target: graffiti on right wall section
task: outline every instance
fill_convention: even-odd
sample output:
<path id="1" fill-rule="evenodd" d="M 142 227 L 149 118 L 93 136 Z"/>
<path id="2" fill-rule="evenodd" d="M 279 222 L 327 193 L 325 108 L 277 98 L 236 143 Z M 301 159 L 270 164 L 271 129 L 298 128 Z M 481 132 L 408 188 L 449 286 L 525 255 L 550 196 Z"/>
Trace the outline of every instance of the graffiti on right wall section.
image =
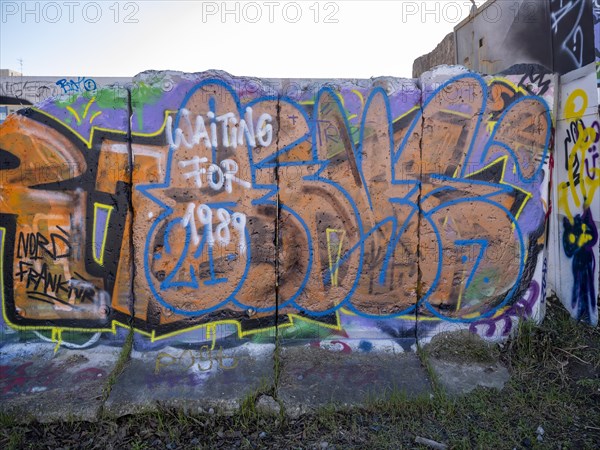
<path id="1" fill-rule="evenodd" d="M 571 81 L 563 83 L 561 91 L 561 107 L 556 133 L 556 198 L 558 214 L 555 256 L 557 260 L 556 267 L 570 269 L 557 272 L 555 287 L 560 298 L 574 318 L 588 322 L 594 325 L 598 324 L 598 229 L 600 217 L 600 195 L 598 191 L 600 184 L 600 122 L 598 118 L 598 98 L 596 94 L 596 77 L 593 70 L 589 70 L 587 75 Z"/>

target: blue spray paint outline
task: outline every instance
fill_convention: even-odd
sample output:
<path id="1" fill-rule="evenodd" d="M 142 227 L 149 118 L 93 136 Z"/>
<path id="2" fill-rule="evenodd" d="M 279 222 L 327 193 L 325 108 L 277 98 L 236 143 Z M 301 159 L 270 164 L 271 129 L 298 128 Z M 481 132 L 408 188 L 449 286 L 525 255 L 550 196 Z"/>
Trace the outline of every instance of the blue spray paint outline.
<path id="1" fill-rule="evenodd" d="M 366 118 L 375 95 L 382 94 L 388 120 L 391 163 L 391 183 L 395 185 L 415 185 L 404 198 L 390 197 L 389 202 L 412 206 L 413 210 L 400 229 L 396 217 L 390 217 L 378 223 L 369 231 L 365 233 L 361 215 L 353 198 L 341 185 L 321 175 L 331 162 L 318 159 L 315 134 L 317 130 L 305 109 L 287 97 L 264 96 L 247 103 L 245 108 L 269 101 L 283 101 L 291 105 L 304 118 L 309 131 L 293 142 L 257 163 L 253 161 L 252 149 L 245 133 L 253 189 L 268 191 L 263 196 L 252 201 L 251 205 L 271 205 L 276 204 L 271 198 L 279 192 L 277 184 L 256 184 L 256 171 L 264 168 L 315 165 L 320 166 L 314 174 L 303 177 L 303 180 L 327 183 L 343 195 L 352 208 L 359 231 L 359 241 L 335 264 L 337 268 L 360 249 L 358 268 L 351 288 L 343 300 L 332 308 L 321 312 L 309 311 L 297 305 L 296 300 L 305 288 L 313 269 L 313 247 L 312 237 L 305 222 L 297 212 L 285 205 L 281 205 L 282 209 L 291 214 L 303 227 L 309 243 L 308 269 L 302 283 L 293 296 L 282 303 L 280 307 L 294 306 L 299 310 L 315 317 L 331 314 L 344 306 L 361 316 L 376 319 L 392 319 L 405 314 L 424 304 L 436 316 L 444 320 L 454 322 L 470 322 L 491 316 L 508 302 L 517 288 L 524 270 L 524 260 L 527 256 L 522 234 L 518 222 L 506 208 L 488 198 L 511 191 L 509 185 L 491 183 L 465 178 L 454 178 L 432 173 L 431 177 L 448 182 L 461 182 L 495 187 L 497 191 L 483 196 L 457 199 L 443 204 L 423 214 L 423 218 L 429 222 L 436 235 L 439 258 L 436 276 L 427 293 L 414 305 L 402 312 L 387 316 L 375 316 L 362 313 L 351 304 L 351 299 L 360 281 L 363 266 L 365 240 L 384 224 L 391 221 L 394 227 L 379 278 L 380 283 L 385 281 L 385 269 L 388 265 L 393 251 L 415 213 L 419 211 L 419 205 L 409 200 L 419 190 L 420 180 L 397 180 L 395 168 L 416 126 L 421 122 L 424 110 L 440 91 L 458 80 L 469 78 L 477 82 L 482 89 L 482 104 L 461 174 L 463 175 L 474 150 L 479 132 L 487 98 L 488 88 L 481 76 L 470 73 L 451 78 L 434 91 L 423 104 L 397 149 L 394 144 L 390 100 L 385 91 L 380 87 L 373 89 L 365 105 L 360 125 L 358 145 L 353 143 L 349 122 L 336 92 L 328 87 L 322 88 L 317 95 L 313 116 L 318 117 L 318 103 L 324 94 L 329 94 L 340 111 L 356 162 L 370 208 L 373 209 L 370 193 L 364 178 L 362 151 Z M 488 312 L 472 319 L 455 319 L 440 315 L 428 302 L 428 298 L 437 287 L 443 262 L 442 238 L 431 216 L 441 208 L 467 201 L 479 201 L 496 206 L 503 211 L 515 226 L 522 254 L 517 279 L 501 304 Z M 144 262 L 146 278 L 155 298 L 165 307 L 183 315 L 198 315 L 211 312 L 230 302 L 242 308 L 247 308 L 235 298 L 246 278 L 250 263 L 250 243 L 248 229 L 245 230 L 248 251 L 245 269 L 237 287 L 225 300 L 210 308 L 195 312 L 183 311 L 166 304 L 156 291 L 151 281 L 148 259 L 149 242 L 159 223 L 171 215 L 173 210 L 153 195 L 150 191 L 168 187 L 171 183 L 171 167 L 175 148 L 171 145 L 167 156 L 165 183 L 142 185 L 137 188 L 142 194 L 165 210 L 151 225 L 145 247 Z M 548 128 L 542 160 L 531 178 L 524 178 L 514 152 L 505 144 L 496 142 L 494 138 L 501 122 L 514 105 L 527 99 L 538 101 L 544 105 L 547 119 L 551 123 L 549 108 L 545 100 L 537 96 L 525 96 L 515 102 L 503 112 L 485 146 L 479 162 L 484 162 L 492 145 L 503 147 L 513 159 L 521 182 L 528 183 L 535 179 L 542 168 L 547 155 L 551 132 Z M 182 102 L 182 109 L 195 92 L 205 86 L 214 84 L 222 87 L 231 94 L 240 116 L 244 118 L 244 110 L 237 94 L 227 83 L 217 79 L 206 79 L 191 89 Z M 312 160 L 277 163 L 279 157 L 306 140 L 311 140 Z M 226 202 L 218 206 L 236 207 L 238 202 Z M 181 109 L 176 116 L 174 130 L 178 127 L 181 114 Z M 272 312 L 276 307 L 256 309 L 261 312 Z M 422 202 L 439 189 L 424 196 Z M 456 188 L 445 186 L 443 190 Z M 475 267 L 467 284 L 474 275 Z M 189 228 L 186 232 L 186 240 L 189 233 Z"/>

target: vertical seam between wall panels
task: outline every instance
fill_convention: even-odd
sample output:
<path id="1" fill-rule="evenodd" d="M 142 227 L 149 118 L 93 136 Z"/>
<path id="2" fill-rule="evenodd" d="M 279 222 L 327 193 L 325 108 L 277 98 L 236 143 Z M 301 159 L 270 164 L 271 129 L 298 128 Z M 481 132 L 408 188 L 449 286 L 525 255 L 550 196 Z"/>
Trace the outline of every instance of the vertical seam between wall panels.
<path id="1" fill-rule="evenodd" d="M 126 134 L 128 153 L 128 174 L 129 180 L 128 203 L 128 214 L 130 215 L 129 232 L 129 244 L 130 262 L 131 278 L 129 288 L 130 326 L 133 326 L 135 315 L 135 288 L 134 290 L 136 275 L 134 232 L 134 214 L 133 199 L 134 181 L 133 177 L 134 167 L 134 159 L 132 147 L 132 122 L 133 110 L 131 89 L 127 87 L 128 111 L 127 136 Z"/>
<path id="2" fill-rule="evenodd" d="M 279 166 L 280 118 L 281 107 L 280 98 L 280 92 L 277 93 L 276 116 L 277 131 L 276 140 L 275 177 L 276 189 L 276 210 L 274 243 L 275 247 L 275 262 L 274 266 L 275 276 L 275 347 L 273 353 L 273 394 L 274 398 L 278 399 L 278 389 L 280 373 L 280 354 L 279 317 L 279 300 L 280 262 L 280 226 L 281 210 L 279 186 Z"/>
<path id="3" fill-rule="evenodd" d="M 130 316 L 128 322 L 129 328 L 118 358 L 104 385 L 103 392 L 99 407 L 97 413 L 97 419 L 101 420 L 104 416 L 106 403 L 118 378 L 123 372 L 128 361 L 130 360 L 133 347 L 134 334 L 135 304 L 135 293 L 134 289 L 135 275 L 135 258 L 133 232 L 134 214 L 133 204 L 132 200 L 134 187 L 133 182 L 133 170 L 134 166 L 132 144 L 132 126 L 131 119 L 133 114 L 131 90 L 128 86 L 127 90 L 127 126 L 126 133 L 128 177 L 129 185 L 127 194 L 128 208 L 127 215 L 130 216 L 129 230 L 129 246 L 131 278 L 129 285 L 129 295 L 128 304 L 130 311 Z M 117 266 L 117 272 L 120 268 Z M 127 224 L 127 218 L 125 222 Z"/>
<path id="4" fill-rule="evenodd" d="M 552 137 L 549 150 L 549 164 L 551 172 L 549 179 L 548 193 L 549 211 L 549 215 L 547 221 L 545 253 L 545 258 L 552 258 L 558 262 L 560 245 L 557 240 L 552 246 L 552 254 L 550 254 L 550 247 L 553 237 L 553 227 L 557 228 L 554 232 L 558 232 L 558 194 L 555 200 L 555 191 L 558 187 L 558 176 L 556 150 L 557 146 L 558 114 L 560 110 L 560 100 L 561 90 L 560 75 L 554 72 L 554 63 L 552 63 L 554 93 L 553 104 L 551 113 L 552 121 Z M 558 266 L 555 262 L 553 265 L 554 273 L 551 275 L 546 271 L 546 287 L 550 286 L 556 296 L 558 291 L 557 284 L 558 277 L 557 270 Z M 554 50 L 552 47 L 552 59 L 554 56 Z M 546 292 L 546 297 L 542 300 L 545 302 L 548 295 Z"/>
<path id="5" fill-rule="evenodd" d="M 421 126 L 419 138 L 419 169 L 417 207 L 418 205 L 417 234 L 417 285 L 415 315 L 415 342 L 418 349 L 419 342 L 419 322 L 418 317 L 419 315 L 420 303 L 422 296 L 422 282 L 421 259 L 421 232 L 422 210 L 421 206 L 422 190 L 423 164 L 423 151 L 422 144 L 425 118 L 423 105 L 424 103 L 422 85 L 420 79 L 416 79 L 417 87 L 420 91 L 419 101 L 420 103 L 420 114 Z"/>
<path id="6" fill-rule="evenodd" d="M 279 149 L 280 130 L 279 126 L 280 122 L 280 110 L 281 112 L 280 97 L 278 93 L 277 97 L 276 114 L 277 131 L 276 144 L 275 175 L 276 191 L 276 209 L 275 232 L 274 244 L 275 246 L 275 262 L 274 266 L 275 274 L 275 323 L 276 339 L 278 339 L 279 313 L 279 291 L 280 269 L 279 259 L 280 255 L 280 222 L 281 216 L 280 212 L 281 206 L 280 202 L 279 181 L 279 157 L 278 153 Z"/>
<path id="7" fill-rule="evenodd" d="M 560 112 L 560 94 L 561 82 L 560 84 L 561 75 L 556 73 L 555 50 L 554 32 L 550 31 L 550 51 L 551 71 L 555 74 L 554 85 L 555 89 L 554 96 L 554 111 Z M 558 172 L 554 166 L 549 180 L 550 184 L 548 191 L 549 208 L 558 207 L 558 195 L 557 198 L 557 204 L 553 206 L 554 194 L 554 190 L 558 188 Z M 559 214 L 557 209 L 555 213 L 550 210 L 550 214 L 548 218 L 546 248 L 549 249 L 550 241 L 549 239 L 552 235 L 553 214 Z M 551 31 L 553 27 L 552 8 L 550 2 L 545 3 L 546 12 L 546 16 L 549 20 L 549 25 Z M 552 146 L 556 147 L 556 139 L 558 127 L 559 115 L 555 114 L 553 126 L 553 133 Z M 554 263 L 554 273 L 552 287 L 558 292 L 558 264 Z M 560 243 L 557 241 L 553 248 L 555 256 L 559 257 Z M 556 228 L 555 232 L 559 231 L 558 216 L 555 222 Z M 554 186 L 553 179 L 556 175 L 557 181 L 556 186 Z M 554 154 L 553 148 L 550 154 Z M 545 253 L 550 254 L 547 249 Z M 556 165 L 556 158 L 553 163 Z M 558 258 L 554 261 L 558 262 Z M 548 286 L 548 278 L 546 282 Z"/>

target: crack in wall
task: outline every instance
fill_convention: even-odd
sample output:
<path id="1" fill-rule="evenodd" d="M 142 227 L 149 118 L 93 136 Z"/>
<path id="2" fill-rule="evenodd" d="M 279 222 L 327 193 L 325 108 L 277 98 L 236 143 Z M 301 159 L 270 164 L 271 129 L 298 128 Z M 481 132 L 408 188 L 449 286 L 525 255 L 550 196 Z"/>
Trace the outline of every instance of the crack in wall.
<path id="1" fill-rule="evenodd" d="M 134 159 L 132 145 L 132 124 L 133 110 L 131 90 L 127 87 L 127 113 L 128 121 L 126 133 L 128 181 L 129 186 L 127 194 L 128 198 L 128 215 L 130 219 L 128 224 L 126 224 L 129 234 L 128 244 L 130 257 L 129 265 L 131 276 L 131 281 L 129 284 L 129 294 L 128 305 L 130 313 L 128 324 L 129 325 L 128 332 L 116 363 L 107 380 L 104 385 L 103 392 L 97 415 L 98 419 L 102 419 L 105 414 L 105 407 L 113 387 L 117 380 L 124 370 L 127 363 L 130 359 L 133 348 L 134 334 L 135 306 L 135 278 L 136 274 L 135 253 L 134 230 L 134 216 L 133 197 L 134 181 L 133 177 L 134 167 Z"/>
<path id="2" fill-rule="evenodd" d="M 280 270 L 280 230 L 281 210 L 279 186 L 280 184 L 279 173 L 280 165 L 278 151 L 279 153 L 280 129 L 280 115 L 281 111 L 280 98 L 278 95 L 276 110 L 276 122 L 278 125 L 276 140 L 276 149 L 275 149 L 277 156 L 275 160 L 275 170 L 274 175 L 277 188 L 276 195 L 276 209 L 275 232 L 274 240 L 275 250 L 275 262 L 274 266 L 275 272 L 275 322 L 276 338 L 278 334 L 279 316 L 279 292 Z"/>
<path id="3" fill-rule="evenodd" d="M 279 189 L 280 185 L 279 171 L 280 167 L 279 156 L 280 143 L 281 105 L 281 97 L 278 93 L 276 111 L 276 122 L 277 126 L 276 145 L 275 173 L 274 174 L 277 188 L 276 199 L 276 209 L 275 232 L 274 242 L 275 248 L 275 262 L 274 266 L 275 274 L 275 346 L 273 354 L 273 367 L 274 371 L 273 390 L 274 399 L 278 399 L 277 391 L 279 384 L 279 379 L 281 367 L 281 357 L 280 353 L 281 351 L 279 331 L 279 307 L 280 295 L 279 291 L 280 271 L 280 226 L 281 214 L 280 193 Z"/>
<path id="4" fill-rule="evenodd" d="M 422 287 L 422 277 L 423 275 L 421 267 L 421 227 L 423 210 L 421 206 L 422 190 L 423 168 L 423 137 L 425 125 L 424 106 L 424 96 L 423 85 L 420 78 L 415 80 L 417 87 L 420 91 L 419 102 L 419 108 L 421 116 L 421 126 L 419 140 L 419 168 L 418 189 L 417 204 L 418 208 L 417 225 L 417 290 L 416 294 L 417 298 L 415 308 L 415 344 L 419 347 L 419 313 L 420 303 L 423 296 Z"/>
<path id="5" fill-rule="evenodd" d="M 134 212 L 133 201 L 134 179 L 134 158 L 132 145 L 132 126 L 133 110 L 131 89 L 128 87 L 127 92 L 128 122 L 126 139 L 128 152 L 127 156 L 129 184 L 128 199 L 128 213 L 130 220 L 128 225 L 129 231 L 129 244 L 130 260 L 129 265 L 131 276 L 131 282 L 129 285 L 129 307 L 131 316 L 129 324 L 132 328 L 135 318 L 135 285 L 136 273 L 134 231 Z"/>
<path id="6" fill-rule="evenodd" d="M 135 253 L 134 230 L 134 209 L 133 205 L 134 173 L 134 160 L 132 144 L 132 124 L 133 110 L 131 90 L 127 87 L 127 114 L 128 120 L 126 132 L 128 183 L 129 185 L 127 194 L 129 223 L 126 222 L 126 227 L 129 234 L 128 244 L 130 257 L 129 265 L 131 276 L 131 281 L 129 284 L 129 293 L 128 304 L 130 315 L 128 322 L 129 327 L 128 332 L 116 363 L 113 369 L 109 375 L 104 385 L 102 396 L 97 413 L 97 418 L 102 419 L 105 414 L 105 407 L 113 387 L 117 380 L 124 370 L 127 363 L 130 359 L 133 348 L 134 334 L 135 308 L 135 278 L 136 274 Z"/>

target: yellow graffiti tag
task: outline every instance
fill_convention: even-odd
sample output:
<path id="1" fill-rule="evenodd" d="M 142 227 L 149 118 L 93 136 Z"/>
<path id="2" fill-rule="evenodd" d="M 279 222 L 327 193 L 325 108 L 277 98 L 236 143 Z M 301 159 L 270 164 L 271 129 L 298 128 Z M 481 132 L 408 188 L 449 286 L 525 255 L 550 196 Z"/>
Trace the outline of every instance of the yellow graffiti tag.
<path id="1" fill-rule="evenodd" d="M 577 121 L 577 139 L 569 154 L 567 163 L 568 181 L 559 184 L 558 199 L 558 206 L 573 224 L 573 216 L 570 205 L 571 201 L 577 209 L 586 209 L 590 207 L 596 191 L 600 185 L 600 168 L 585 168 L 586 153 L 598 137 L 596 131 L 593 127 L 585 127 L 581 121 L 588 105 L 587 93 L 581 89 L 576 89 L 570 95 L 565 106 L 565 115 L 569 120 Z M 576 186 L 575 177 L 577 168 L 576 161 L 579 160 L 579 184 Z"/>

